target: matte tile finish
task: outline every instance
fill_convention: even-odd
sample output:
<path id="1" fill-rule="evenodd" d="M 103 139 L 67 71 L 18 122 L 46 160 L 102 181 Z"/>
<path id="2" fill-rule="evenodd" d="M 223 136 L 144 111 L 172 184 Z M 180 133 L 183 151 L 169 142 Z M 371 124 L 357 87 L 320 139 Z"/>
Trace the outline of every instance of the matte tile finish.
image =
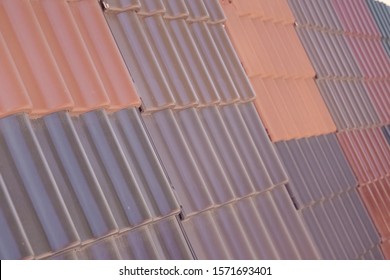
<path id="1" fill-rule="evenodd" d="M 329 198 L 334 195 L 356 187 L 357 183 L 340 146 L 334 134 L 322 136 L 276 143 L 277 150 L 287 171 L 289 178 L 287 186 L 297 207 L 301 208 Z"/>
<path id="2" fill-rule="evenodd" d="M 304 258 L 313 259 L 318 258 L 317 250 L 310 236 L 304 228 L 300 217 L 294 209 L 284 186 L 281 186 L 270 191 L 211 210 L 193 216 L 183 221 L 184 228 L 196 255 L 200 259 L 275 259 L 289 259 Z"/>
<path id="3" fill-rule="evenodd" d="M 94 172 L 89 162 L 70 118 L 66 113 L 57 113 L 32 121 L 34 132 L 62 196 L 82 242 L 87 242 L 110 234 L 118 230 L 116 223 L 101 189 L 100 185 Z"/>
<path id="4" fill-rule="evenodd" d="M 2 66 L 0 70 L 0 83 L 2 86 L 0 97 L 0 118 L 2 118 L 15 113 L 22 112 L 29 112 L 32 106 L 26 90 L 12 58 L 2 34 L 0 36 L 0 60 Z"/>
<path id="5" fill-rule="evenodd" d="M 75 227 L 58 189 L 57 185 L 32 130 L 30 122 L 26 116 L 20 115 L 1 119 L 0 122 L 1 173 L 10 198 L 14 206 L 16 212 L 23 224 L 24 231 L 25 231 L 33 250 L 35 256 L 43 255 L 77 245 L 79 240 Z"/>
<path id="6" fill-rule="evenodd" d="M 364 184 L 386 176 L 388 175 L 390 169 L 389 165 L 390 161 L 390 147 L 381 129 L 379 128 L 370 128 L 372 129 L 359 130 L 355 130 L 339 133 L 338 136 L 339 141 L 358 179 L 359 183 Z"/>
<path id="7" fill-rule="evenodd" d="M 0 222 L 1 226 L 0 243 L 0 259 L 4 260 L 7 259 L 28 259 L 33 257 L 33 252 L 30 244 L 28 240 L 25 232 L 23 228 L 23 224 L 20 220 L 13 204 L 2 176 L 0 175 Z"/>

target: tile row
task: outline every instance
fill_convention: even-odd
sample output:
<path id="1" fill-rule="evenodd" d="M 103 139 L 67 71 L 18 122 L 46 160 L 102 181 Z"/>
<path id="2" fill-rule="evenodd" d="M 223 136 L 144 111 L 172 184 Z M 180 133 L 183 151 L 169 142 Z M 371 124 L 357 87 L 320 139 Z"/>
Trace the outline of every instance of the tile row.
<path id="1" fill-rule="evenodd" d="M 330 133 L 336 131 L 336 127 L 313 79 L 276 79 L 256 77 L 251 79 L 252 84 L 257 94 L 255 105 L 272 141 L 286 140 Z"/>
<path id="2" fill-rule="evenodd" d="M 262 192 L 287 182 L 286 174 L 252 103 L 244 103 L 221 106 L 211 106 L 200 108 L 191 108 L 183 110 L 162 110 L 151 114 L 143 113 L 142 116 L 168 175 L 178 195 L 185 217 L 253 194 Z"/>
<path id="3" fill-rule="evenodd" d="M 95 111 L 72 117 L 66 112 L 50 114 L 42 118 L 31 120 L 24 114 L 11 116 L 0 119 L 0 171 L 2 178 L 2 187 L 13 214 L 18 222 L 11 222 L 4 230 L 10 230 L 17 225 L 22 227 L 31 245 L 35 257 L 41 257 L 76 245 L 80 243 L 84 244 L 119 231 L 124 231 L 151 221 L 179 213 L 180 208 L 171 185 L 149 138 L 138 110 L 134 108 L 119 111 L 110 115 L 103 111 Z M 14 256 L 27 257 L 25 250 L 15 247 L 8 253 Z M 29 244 L 20 240 L 15 240 L 14 244 Z"/>
<path id="4" fill-rule="evenodd" d="M 287 187 L 297 209 L 301 209 L 331 198 L 336 195 L 344 192 L 357 186 L 357 182 L 338 142 L 335 133 L 322 136 L 298 139 L 299 140 L 281 141 L 276 143 L 276 148 L 279 155 L 286 170 L 289 179 Z"/>
<path id="5" fill-rule="evenodd" d="M 338 140 L 358 180 L 360 186 L 381 178 L 388 176 L 390 172 L 390 146 L 383 133 L 381 127 L 344 131 L 337 134 Z"/>
<path id="6" fill-rule="evenodd" d="M 381 237 L 383 241 L 384 240 L 390 239 L 390 208 L 389 210 L 390 202 L 390 177 L 384 177 L 386 178 L 379 179 L 366 185 L 359 186 L 358 190 L 370 214 Z"/>
<path id="7" fill-rule="evenodd" d="M 328 0 L 324 1 L 318 0 L 287 0 L 296 19 L 297 24 L 303 26 L 309 26 L 317 29 L 330 30 L 345 31 L 350 34 L 375 37 L 380 35 L 379 31 L 369 9 L 369 3 L 372 0 Z"/>
<path id="8" fill-rule="evenodd" d="M 72 1 L 35 1 L 25 0 L 19 1 L 1 0 L 0 5 L 0 46 L 1 60 L 3 65 L 0 77 L 3 93 L 0 97 L 0 118 L 19 112 L 28 112 L 36 116 L 41 116 L 55 112 L 67 110 L 77 114 L 100 108 L 105 108 L 113 111 L 132 106 L 140 106 L 140 101 L 133 88 L 132 81 L 103 16 L 101 9 L 97 1 L 92 0 Z"/>
<path id="9" fill-rule="evenodd" d="M 318 30 L 304 26 L 298 26 L 296 29 L 300 39 L 303 44 L 308 55 L 319 78 L 323 78 L 342 77 L 346 78 L 351 77 L 363 77 L 373 79 L 388 79 L 389 71 L 390 59 L 385 50 L 381 39 L 368 37 L 358 37 L 354 35 L 348 34 L 344 31 L 339 32 Z"/>
<path id="10" fill-rule="evenodd" d="M 316 259 L 320 258 L 312 238 L 303 225 L 302 220 L 295 209 L 284 186 L 279 186 L 273 190 L 249 197 L 196 215 L 182 221 L 185 232 L 197 258 L 202 259 Z"/>
<path id="11" fill-rule="evenodd" d="M 46 259 L 57 260 L 122 260 L 175 260 L 189 260 L 193 259 L 193 255 L 187 242 L 180 224 L 176 217 L 169 217 L 154 223 L 148 224 L 137 228 L 130 231 L 106 238 L 84 246 L 78 247 L 49 257 Z"/>
<path id="12" fill-rule="evenodd" d="M 383 125 L 390 122 L 390 112 L 386 108 L 390 100 L 389 99 L 385 89 L 381 87 L 382 83 L 357 79 L 341 80 L 343 79 L 319 79 L 316 82 L 323 98 L 339 131 L 354 128 L 366 128 L 375 125 Z"/>
<path id="13" fill-rule="evenodd" d="M 223 9 L 227 17 L 226 28 L 253 86 L 256 93 L 256 107 L 270 136 L 273 141 L 286 140 L 334 132 L 336 128 L 314 81 L 315 72 L 296 33 L 292 22 L 280 22 L 267 19 L 261 16 L 263 10 L 259 6 L 260 1 L 221 1 Z"/>
<path id="14" fill-rule="evenodd" d="M 151 112 L 166 109 L 183 109 L 191 107 L 201 107 L 218 104 L 222 105 L 253 100 L 255 96 L 252 88 L 223 26 L 225 18 L 217 0 L 209 1 L 173 1 L 167 0 L 149 1 L 141 0 L 130 2 L 106 1 L 105 16 L 128 68 L 133 78 L 145 112 Z"/>
<path id="15" fill-rule="evenodd" d="M 353 188 L 330 199 L 313 205 L 300 210 L 301 215 L 313 238 L 323 259 L 359 259 L 365 256 L 369 252 L 379 246 L 380 242 L 380 238 L 374 226 L 356 189 L 357 188 Z M 382 253 L 376 252 L 376 259 L 383 259 Z"/>
<path id="16" fill-rule="evenodd" d="M 264 77 L 287 78 L 313 78 L 315 74 L 310 62 L 295 32 L 292 22 L 288 24 L 277 23 L 266 20 L 257 14 L 262 13 L 255 3 L 263 1 L 222 1 L 222 7 L 227 17 L 226 28 L 249 77 L 259 76 Z M 247 2 L 255 6 L 244 10 L 248 11 L 243 14 L 241 5 L 245 6 L 245 4 L 240 2 Z"/>

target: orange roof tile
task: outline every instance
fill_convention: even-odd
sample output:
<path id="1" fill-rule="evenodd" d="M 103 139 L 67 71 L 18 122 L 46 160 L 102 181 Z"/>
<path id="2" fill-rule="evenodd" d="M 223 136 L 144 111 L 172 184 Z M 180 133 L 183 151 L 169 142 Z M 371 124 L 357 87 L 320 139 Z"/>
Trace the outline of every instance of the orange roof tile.
<path id="1" fill-rule="evenodd" d="M 26 90 L 14 64 L 7 47 L 0 32 L 0 83 L 1 87 L 0 96 L 0 118 L 16 113 L 25 111 L 27 112 L 32 109 L 31 101 L 28 97 Z"/>
<path id="2" fill-rule="evenodd" d="M 329 133 L 333 132 L 337 129 L 323 101 L 313 80 L 309 79 L 298 80 L 292 79 L 276 79 L 255 77 L 250 79 L 257 94 L 256 107 L 273 141 L 285 140 Z"/>
<path id="3" fill-rule="evenodd" d="M 0 30 L 3 35 L 5 41 L 22 78 L 33 105 L 32 113 L 36 115 L 42 115 L 61 110 L 71 109 L 74 104 L 56 63 L 53 54 L 41 29 L 32 7 L 31 2 L 26 0 L 21 1 L 5 0 L 0 2 Z"/>
<path id="4" fill-rule="evenodd" d="M 116 110 L 132 106 L 140 106 L 140 100 L 134 89 L 132 79 L 129 73 L 118 49 L 100 8 L 96 0 L 85 0 L 83 1 L 74 1 L 69 3 L 71 12 L 94 64 L 106 92 L 110 100 L 108 110 Z"/>

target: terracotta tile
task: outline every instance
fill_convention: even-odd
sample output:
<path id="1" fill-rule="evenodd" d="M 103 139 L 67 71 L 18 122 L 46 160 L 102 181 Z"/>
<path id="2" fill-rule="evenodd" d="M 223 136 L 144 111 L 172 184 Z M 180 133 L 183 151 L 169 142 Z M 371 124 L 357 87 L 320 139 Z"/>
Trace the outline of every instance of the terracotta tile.
<path id="1" fill-rule="evenodd" d="M 80 33 L 98 73 L 98 75 L 102 82 L 105 90 L 109 98 L 110 102 L 108 110 L 117 110 L 128 107 L 140 105 L 140 100 L 133 86 L 133 82 L 124 62 L 102 13 L 100 7 L 96 1 L 86 0 L 78 1 L 69 2 L 69 6 Z M 131 4 L 137 2 L 132 0 L 127 2 Z"/>
<path id="2" fill-rule="evenodd" d="M 263 79 L 258 77 L 250 79 L 257 94 L 257 98 L 255 102 L 257 109 L 265 124 L 270 134 L 273 141 L 285 140 L 334 132 L 336 128 L 323 100 L 321 98 L 317 88 L 313 80 L 309 79 L 305 80 L 297 79 L 299 80 L 291 79 L 286 80 L 278 79 Z"/>
<path id="3" fill-rule="evenodd" d="M 224 1 L 222 6 L 224 10 L 226 16 L 228 20 L 226 22 L 226 28 L 232 42 L 238 54 L 249 77 L 253 76 L 253 75 L 266 72 L 262 70 L 264 66 L 260 63 L 255 46 L 253 46 L 251 42 L 252 38 L 246 34 L 253 30 L 253 24 L 250 19 L 240 19 L 236 14 L 236 10 L 234 7 L 235 4 L 229 4 L 228 1 Z M 271 65 L 269 63 L 265 65 Z M 253 31 L 251 32 L 253 35 Z"/>
<path id="4" fill-rule="evenodd" d="M 23 81 L 33 105 L 32 115 L 42 115 L 57 111 L 73 109 L 74 104 L 69 91 L 64 81 L 55 58 L 56 54 L 49 48 L 48 39 L 45 38 L 33 8 L 31 1 L 17 1 L 7 0 L 1 2 L 0 17 L 0 29 L 13 59 Z M 56 1 L 57 5 L 60 2 Z M 33 2 L 39 4 L 40 2 Z"/>
<path id="5" fill-rule="evenodd" d="M 27 93 L 27 91 L 19 74 L 2 35 L 0 33 L 0 59 L 1 63 L 0 74 L 0 83 L 2 87 L 0 95 L 0 118 L 5 117 L 12 114 L 20 112 L 28 112 L 32 110 L 32 105 Z"/>
<path id="6" fill-rule="evenodd" d="M 379 206 L 379 202 L 377 201 L 378 197 L 376 197 L 375 192 L 374 192 L 370 189 L 373 188 L 373 184 L 367 184 L 369 185 L 362 186 L 358 188 L 359 193 L 377 229 L 381 236 L 388 236 L 389 232 L 389 230 L 386 224 L 385 218 L 383 214 L 380 210 L 381 210 L 381 207 Z"/>
<path id="7" fill-rule="evenodd" d="M 389 166 L 390 150 L 386 142 L 386 140 L 380 128 L 372 128 L 374 129 L 354 130 L 338 134 L 340 142 L 345 152 L 350 163 L 353 167 L 355 173 L 359 179 L 359 183 L 364 183 L 369 182 L 387 175 L 389 171 Z"/>
<path id="8" fill-rule="evenodd" d="M 48 44 L 55 54 L 55 59 L 64 80 L 70 92 L 75 103 L 74 112 L 79 113 L 103 107 L 108 107 L 109 101 L 95 67 L 92 59 L 78 30 L 77 24 L 74 20 L 67 2 L 63 1 L 33 1 L 32 6 L 43 33 L 46 37 Z"/>

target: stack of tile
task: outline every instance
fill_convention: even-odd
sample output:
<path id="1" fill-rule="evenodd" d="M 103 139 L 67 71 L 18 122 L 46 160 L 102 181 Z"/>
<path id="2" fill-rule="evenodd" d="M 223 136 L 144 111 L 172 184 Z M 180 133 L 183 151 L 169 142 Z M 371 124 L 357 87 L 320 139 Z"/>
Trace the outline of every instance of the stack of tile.
<path id="1" fill-rule="evenodd" d="M 292 204 L 284 184 L 288 180 L 252 102 L 255 95 L 224 29 L 225 18 L 218 1 L 169 0 L 159 1 L 153 0 L 123 1 L 105 0 L 104 5 L 106 18 L 132 77 L 142 102 L 142 116 L 175 190 L 182 208 L 181 218 L 183 227 L 189 242 L 197 258 L 203 259 L 304 258 L 317 258 L 317 252 Z"/>
<path id="2" fill-rule="evenodd" d="M 140 102 L 132 86 L 132 81 L 104 18 L 100 5 L 94 0 L 23 1 L 1 0 L 0 5 L 0 51 L 1 59 L 0 78 L 2 86 L 0 96 L 0 224 L 0 258 L 77 258 L 81 259 L 154 258 L 193 258 L 176 216 L 181 211 L 171 186 L 155 152 L 138 111 Z"/>
<path id="3" fill-rule="evenodd" d="M 385 50 L 382 36 L 369 10 L 369 6 L 382 6 L 365 0 L 352 1 L 346 0 L 340 1 L 289 0 L 297 20 L 297 30 L 317 73 L 317 82 L 321 93 L 338 128 L 338 139 L 358 181 L 360 194 L 378 230 L 383 242 L 389 238 L 388 227 L 390 220 L 387 214 L 388 209 L 390 189 L 388 179 L 390 172 L 390 147 L 387 141 L 387 126 L 390 121 L 390 99 L 388 93 L 388 89 L 390 85 L 390 59 Z M 383 245 L 385 256 L 389 254 Z"/>
<path id="4" fill-rule="evenodd" d="M 322 50 L 322 44 L 329 46 L 334 43 L 330 39 L 309 47 L 304 44 L 311 60 L 317 58 L 335 64 L 315 64 L 313 69 L 294 28 L 294 18 L 289 9 L 287 1 L 221 1 L 228 18 L 226 26 L 256 92 L 256 106 L 278 151 L 287 172 L 289 180 L 287 187 L 292 200 L 298 211 L 303 218 L 319 249 L 322 258 L 331 259 L 384 258 L 378 246 L 379 238 L 356 190 L 357 183 L 335 135 L 336 127 L 315 83 L 314 78 L 320 76 L 328 79 L 332 87 L 352 87 L 360 90 L 357 98 L 340 94 L 339 98 L 354 101 L 341 108 L 336 106 L 335 110 L 353 111 L 359 109 L 364 112 L 363 117 L 359 116 L 349 122 L 360 122 L 368 125 L 379 118 L 372 113 L 375 109 L 367 105 L 366 98 L 360 84 L 354 81 L 338 79 L 333 79 L 341 69 L 336 68 L 338 60 L 331 60 L 323 53 L 319 54 L 315 53 Z M 321 28 L 313 24 L 304 24 L 298 21 L 298 32 L 303 42 L 308 38 L 318 42 L 323 34 Z M 293 5 L 307 9 L 311 8 L 320 10 L 320 3 L 297 1 L 292 1 Z M 305 12 L 300 9 L 294 9 L 301 13 Z M 338 127 L 341 123 L 335 120 Z"/>

